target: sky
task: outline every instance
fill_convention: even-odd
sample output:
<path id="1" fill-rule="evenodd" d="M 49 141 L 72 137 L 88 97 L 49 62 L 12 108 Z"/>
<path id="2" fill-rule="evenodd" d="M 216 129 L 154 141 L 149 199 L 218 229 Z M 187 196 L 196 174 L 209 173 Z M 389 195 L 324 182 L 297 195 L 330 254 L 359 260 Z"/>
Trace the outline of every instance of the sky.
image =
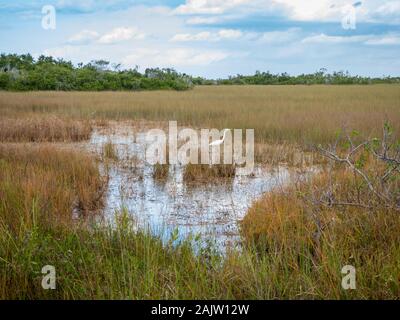
<path id="1" fill-rule="evenodd" d="M 127 68 L 139 67 L 142 71 L 148 67 L 171 67 L 180 72 L 211 78 L 218 78 L 239 74 L 253 74 L 256 70 L 277 73 L 287 72 L 293 75 L 311 73 L 323 68 L 329 71 L 344 71 L 363 76 L 400 76 L 400 0 L 351 0 L 165 0 L 108 0 L 103 1 L 89 0 L 0 0 L 0 53 L 30 53 L 35 57 L 43 54 L 72 61 L 76 63 L 104 59 Z"/>

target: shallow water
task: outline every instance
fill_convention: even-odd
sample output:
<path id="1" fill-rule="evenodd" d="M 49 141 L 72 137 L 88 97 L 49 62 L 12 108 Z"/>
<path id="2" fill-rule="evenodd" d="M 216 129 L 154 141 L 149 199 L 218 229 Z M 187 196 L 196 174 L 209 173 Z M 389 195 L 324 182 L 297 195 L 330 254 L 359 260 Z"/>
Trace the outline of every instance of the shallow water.
<path id="1" fill-rule="evenodd" d="M 185 238 L 190 234 L 199 235 L 201 240 L 214 243 L 217 247 L 225 249 L 239 244 L 238 222 L 244 217 L 252 202 L 273 188 L 288 183 L 291 175 L 287 168 L 270 169 L 260 166 L 256 167 L 252 176 L 236 176 L 230 179 L 221 179 L 208 183 L 187 183 L 183 181 L 183 167 L 178 165 L 170 166 L 168 179 L 164 181 L 158 181 L 153 178 L 152 173 L 153 168 L 145 162 L 143 156 L 146 144 L 143 134 L 133 132 L 133 126 L 115 130 L 95 129 L 87 146 L 92 151 L 101 154 L 104 143 L 111 141 L 117 150 L 119 161 L 113 162 L 108 166 L 109 183 L 106 195 L 105 218 L 112 222 L 115 216 L 115 211 L 125 206 L 133 216 L 138 227 L 148 227 L 155 233 L 167 239 L 176 228 L 180 239 Z"/>

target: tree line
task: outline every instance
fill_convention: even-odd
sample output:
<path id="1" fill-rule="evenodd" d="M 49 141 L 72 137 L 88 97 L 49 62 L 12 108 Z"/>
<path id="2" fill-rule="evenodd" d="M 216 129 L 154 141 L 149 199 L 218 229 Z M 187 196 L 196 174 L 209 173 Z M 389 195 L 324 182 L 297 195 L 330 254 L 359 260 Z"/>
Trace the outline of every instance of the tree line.
<path id="1" fill-rule="evenodd" d="M 190 77 L 184 74 L 181 74 L 170 68 L 147 68 L 144 73 L 139 73 L 138 68 L 130 69 L 120 70 L 121 65 L 111 65 L 110 62 L 103 60 L 92 61 L 87 64 L 80 63 L 75 67 L 72 62 L 41 55 L 36 61 L 30 54 L 23 55 L 9 54 L 0 54 L 0 89 L 5 90 L 25 91 L 29 90 L 90 91 L 119 90 L 154 90 L 163 89 L 184 90 L 189 89 L 192 85 Z"/>
<path id="2" fill-rule="evenodd" d="M 231 76 L 225 79 L 209 79 L 201 77 L 193 77 L 184 73 L 180 73 L 170 68 L 148 68 L 142 73 L 138 71 L 138 67 L 127 69 L 121 69 L 121 64 L 113 64 L 104 60 L 96 60 L 86 64 L 80 63 L 75 66 L 72 62 L 43 55 L 36 59 L 29 54 L 0 54 L 0 90 L 20 91 L 37 90 L 81 91 L 128 90 L 158 90 L 162 89 L 179 90 L 186 90 L 191 88 L 195 85 L 294 85 L 303 84 L 307 85 L 316 84 L 365 84 L 388 83 L 400 83 L 400 77 L 386 77 L 376 78 L 353 76 L 346 72 L 338 72 L 328 73 L 326 69 L 322 69 L 314 73 L 292 76 L 287 73 L 275 74 L 257 71 L 254 75 L 241 75 Z"/>
<path id="3" fill-rule="evenodd" d="M 270 71 L 264 72 L 256 71 L 254 75 L 241 75 L 231 76 L 226 79 L 211 80 L 198 77 L 192 79 L 193 84 L 198 85 L 211 85 L 215 84 L 224 85 L 302 85 L 325 84 L 335 84 L 339 85 L 352 84 L 368 84 L 391 83 L 400 83 L 400 77 L 384 77 L 376 78 L 357 76 L 353 76 L 348 72 L 339 71 L 339 72 L 328 73 L 326 69 L 321 69 L 313 74 L 303 74 L 295 76 L 292 76 L 287 73 L 275 74 L 268 72 Z"/>

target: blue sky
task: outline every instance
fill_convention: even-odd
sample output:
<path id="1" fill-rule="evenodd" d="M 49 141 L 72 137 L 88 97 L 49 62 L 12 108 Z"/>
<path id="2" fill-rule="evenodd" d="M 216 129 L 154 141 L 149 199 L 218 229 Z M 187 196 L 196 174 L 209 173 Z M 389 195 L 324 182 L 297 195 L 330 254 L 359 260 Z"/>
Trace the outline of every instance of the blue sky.
<path id="1" fill-rule="evenodd" d="M 331 71 L 347 70 L 353 74 L 372 76 L 392 75 L 400 77 L 400 0 L 378 0 L 353 1 L 341 0 L 172 0 L 168 1 L 154 0 L 110 0 L 106 1 L 86 0 L 38 0 L 34 1 L 16 0 L 0 0 L 0 53 L 30 53 L 35 56 L 45 54 L 85 63 L 95 59 L 104 59 L 130 67 L 138 66 L 142 70 L 147 67 L 172 67 L 181 72 L 214 78 L 237 74 L 253 74 L 256 70 L 296 74 L 313 72 L 323 67 Z M 42 29 L 42 7 L 46 5 L 53 5 L 56 11 L 56 28 L 52 30 Z M 355 28 L 344 28 L 341 21 L 348 16 Z"/>

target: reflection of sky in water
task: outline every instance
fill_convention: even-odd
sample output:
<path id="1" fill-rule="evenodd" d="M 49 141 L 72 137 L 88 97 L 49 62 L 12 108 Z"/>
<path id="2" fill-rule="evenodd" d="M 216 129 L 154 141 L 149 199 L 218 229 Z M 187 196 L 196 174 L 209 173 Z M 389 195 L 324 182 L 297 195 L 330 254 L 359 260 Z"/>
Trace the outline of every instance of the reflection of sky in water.
<path id="1" fill-rule="evenodd" d="M 184 237 L 190 234 L 201 234 L 206 239 L 214 241 L 220 246 L 232 245 L 238 238 L 238 228 L 237 221 L 243 218 L 251 203 L 273 187 L 289 179 L 289 173 L 286 169 L 274 170 L 266 170 L 256 166 L 254 177 L 237 176 L 233 179 L 219 179 L 215 182 L 204 184 L 187 184 L 183 182 L 183 166 L 169 166 L 169 178 L 163 182 L 154 180 L 152 176 L 152 166 L 144 164 L 142 160 L 135 166 L 130 165 L 134 156 L 143 159 L 144 151 L 143 136 L 138 136 L 135 142 L 132 134 L 105 134 L 95 131 L 91 140 L 91 147 L 100 152 L 104 143 L 111 140 L 117 149 L 121 163 L 117 165 L 112 165 L 109 170 L 109 182 L 106 200 L 106 218 L 112 221 L 114 212 L 124 206 L 133 214 L 139 226 L 147 226 L 156 232 L 162 231 L 166 237 L 176 228 L 178 228 L 180 237 Z"/>

